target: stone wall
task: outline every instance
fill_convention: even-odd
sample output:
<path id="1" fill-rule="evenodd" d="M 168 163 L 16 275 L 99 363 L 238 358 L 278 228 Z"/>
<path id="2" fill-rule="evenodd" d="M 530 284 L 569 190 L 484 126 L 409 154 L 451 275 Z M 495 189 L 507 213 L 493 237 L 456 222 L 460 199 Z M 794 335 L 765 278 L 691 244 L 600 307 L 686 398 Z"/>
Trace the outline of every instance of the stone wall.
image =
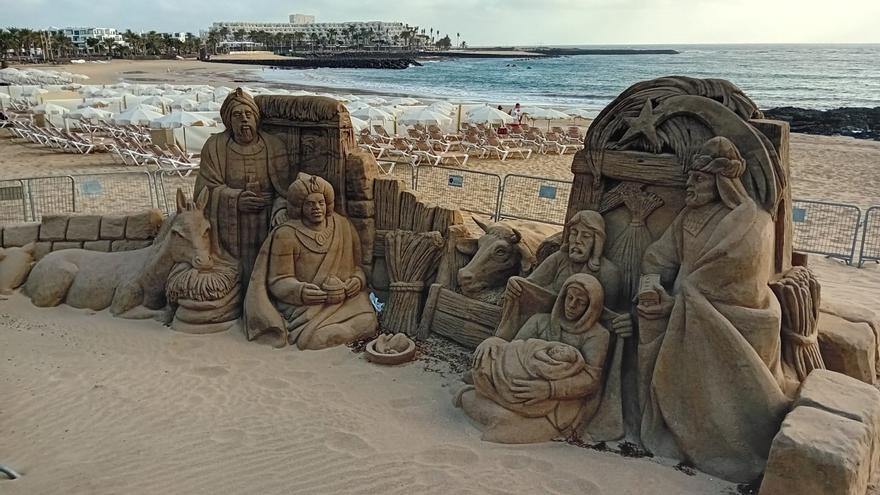
<path id="1" fill-rule="evenodd" d="M 106 252 L 138 249 L 151 245 L 163 221 L 163 215 L 159 209 L 151 209 L 138 214 L 124 216 L 76 215 L 65 214 L 55 215 L 44 215 L 41 222 L 7 225 L 0 228 L 0 244 L 4 247 L 23 246 L 31 242 L 35 242 L 34 258 L 38 260 L 51 251 L 73 248 L 80 248 Z"/>

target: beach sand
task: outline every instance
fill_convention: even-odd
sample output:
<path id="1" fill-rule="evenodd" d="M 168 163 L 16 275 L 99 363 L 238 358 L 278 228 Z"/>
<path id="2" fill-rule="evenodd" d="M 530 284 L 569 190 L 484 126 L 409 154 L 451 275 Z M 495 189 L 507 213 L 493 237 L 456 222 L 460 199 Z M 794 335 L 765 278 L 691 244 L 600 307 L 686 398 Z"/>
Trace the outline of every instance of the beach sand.
<path id="1" fill-rule="evenodd" d="M 176 333 L 154 322 L 113 319 L 109 314 L 66 308 L 37 309 L 20 293 L 0 302 L 0 460 L 24 474 L 19 481 L 0 481 L 0 493 L 14 495 L 60 493 L 80 494 L 357 493 L 734 494 L 737 487 L 701 474 L 689 475 L 658 459 L 634 459 L 560 443 L 510 447 L 480 441 L 479 431 L 451 404 L 464 355 L 454 347 L 434 339 L 416 362 L 390 369 L 366 362 L 363 356 L 345 347 L 316 352 L 277 350 L 247 342 L 237 329 L 218 335 L 194 336 Z M 791 143 L 794 198 L 841 201 L 865 207 L 876 203 L 880 143 L 841 138 L 794 135 Z M 56 153 L 36 145 L 15 143 L 0 130 L 0 178 L 132 170 L 115 164 L 107 154 L 75 155 Z M 813 254 L 808 261 L 823 285 L 823 297 L 874 307 L 880 290 L 880 267 L 870 262 L 863 270 Z M 77 65 L 68 69 L 116 81 L 108 69 L 163 81 L 165 66 L 174 63 L 175 74 L 189 74 L 193 82 L 219 83 L 210 72 L 230 68 L 185 61 Z M 467 167 L 497 174 L 526 174 L 570 180 L 571 155 L 539 155 L 529 160 L 471 160 Z M 454 356 L 451 366 L 442 355 Z M 407 169 L 396 168 L 403 178 Z"/>

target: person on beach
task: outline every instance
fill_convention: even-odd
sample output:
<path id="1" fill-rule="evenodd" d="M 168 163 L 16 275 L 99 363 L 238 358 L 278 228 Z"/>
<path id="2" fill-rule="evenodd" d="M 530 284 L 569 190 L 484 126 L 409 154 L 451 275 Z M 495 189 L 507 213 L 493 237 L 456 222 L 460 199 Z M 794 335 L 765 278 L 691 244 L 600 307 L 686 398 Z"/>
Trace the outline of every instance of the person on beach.
<path id="1" fill-rule="evenodd" d="M 514 120 L 514 124 L 520 124 L 522 119 L 523 114 L 520 103 L 516 103 L 515 105 L 508 113 Z"/>

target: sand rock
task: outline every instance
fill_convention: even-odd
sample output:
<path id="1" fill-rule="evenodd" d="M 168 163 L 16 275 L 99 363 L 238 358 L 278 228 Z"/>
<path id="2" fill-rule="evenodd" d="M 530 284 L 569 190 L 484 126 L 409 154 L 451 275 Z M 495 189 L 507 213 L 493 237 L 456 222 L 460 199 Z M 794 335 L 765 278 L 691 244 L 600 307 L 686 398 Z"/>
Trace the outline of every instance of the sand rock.
<path id="1" fill-rule="evenodd" d="M 125 238 L 139 240 L 153 239 L 156 235 L 161 225 L 163 220 L 161 211 L 157 209 L 152 209 L 140 214 L 129 216 L 126 221 L 125 234 Z"/>
<path id="2" fill-rule="evenodd" d="M 126 216 L 103 216 L 101 220 L 100 233 L 100 238 L 114 240 L 125 238 Z"/>
<path id="3" fill-rule="evenodd" d="M 81 249 L 83 246 L 83 242 L 77 241 L 57 241 L 52 243 L 52 251 L 56 251 L 64 249 Z"/>
<path id="4" fill-rule="evenodd" d="M 97 215 L 84 215 L 80 216 L 71 216 L 67 225 L 66 239 L 69 241 L 94 241 L 99 239 L 101 223 L 101 217 Z"/>
<path id="5" fill-rule="evenodd" d="M 38 240 L 39 232 L 41 227 L 40 223 L 26 223 L 24 224 L 12 225 L 4 227 L 3 244 L 4 247 L 21 247 L 27 244 Z"/>
<path id="6" fill-rule="evenodd" d="M 18 247 L 0 248 L 0 294 L 9 294 L 15 289 L 22 285 L 26 279 L 34 260 L 33 256 L 33 252 L 35 248 L 35 243 L 30 243 L 23 247 Z"/>
<path id="7" fill-rule="evenodd" d="M 363 200 L 365 201 L 349 201 L 347 204 L 348 212 L 351 217 L 366 218 L 371 218 L 375 216 L 375 203 L 372 201 Z"/>
<path id="8" fill-rule="evenodd" d="M 876 357 L 877 364 L 880 365 L 880 314 L 868 307 L 837 300 L 830 299 L 826 297 L 822 299 L 820 311 L 837 316 L 851 322 L 860 322 L 868 324 L 871 328 L 875 336 L 876 341 L 878 345 Z"/>
<path id="9" fill-rule="evenodd" d="M 40 240 L 45 241 L 61 241 L 65 240 L 69 217 L 68 215 L 44 215 L 42 218 L 42 223 L 39 236 Z"/>
<path id="10" fill-rule="evenodd" d="M 83 243 L 83 248 L 89 250 L 95 251 L 110 252 L 112 240 L 96 240 L 94 241 L 87 241 Z"/>
<path id="11" fill-rule="evenodd" d="M 863 495 L 867 491 L 870 464 L 871 430 L 865 424 L 813 407 L 796 407 L 785 419 L 779 432 L 774 439 L 759 495 Z"/>
<path id="12" fill-rule="evenodd" d="M 876 359 L 877 345 L 873 331 L 866 323 L 856 323 L 848 321 L 840 317 L 822 312 L 818 324 L 820 349 L 827 369 L 842 373 L 870 384 L 875 383 Z"/>

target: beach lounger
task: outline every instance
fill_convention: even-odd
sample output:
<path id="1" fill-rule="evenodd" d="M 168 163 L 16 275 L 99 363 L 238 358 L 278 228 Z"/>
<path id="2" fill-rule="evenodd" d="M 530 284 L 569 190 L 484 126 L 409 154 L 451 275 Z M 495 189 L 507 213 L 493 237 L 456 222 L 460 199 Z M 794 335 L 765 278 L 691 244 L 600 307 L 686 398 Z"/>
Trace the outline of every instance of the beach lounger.
<path id="1" fill-rule="evenodd" d="M 444 160 L 452 160 L 459 166 L 465 166 L 469 157 L 468 153 L 449 152 L 435 151 L 427 141 L 420 141 L 416 143 L 416 147 L 412 152 L 421 159 L 427 159 L 433 166 L 437 166 Z"/>
<path id="2" fill-rule="evenodd" d="M 499 139 L 496 137 L 489 137 L 489 138 L 485 146 L 488 151 L 488 156 L 491 156 L 492 153 L 496 153 L 503 162 L 510 154 L 518 155 L 523 159 L 529 159 L 533 151 L 530 149 L 517 147 L 513 148 L 509 147 Z"/>

